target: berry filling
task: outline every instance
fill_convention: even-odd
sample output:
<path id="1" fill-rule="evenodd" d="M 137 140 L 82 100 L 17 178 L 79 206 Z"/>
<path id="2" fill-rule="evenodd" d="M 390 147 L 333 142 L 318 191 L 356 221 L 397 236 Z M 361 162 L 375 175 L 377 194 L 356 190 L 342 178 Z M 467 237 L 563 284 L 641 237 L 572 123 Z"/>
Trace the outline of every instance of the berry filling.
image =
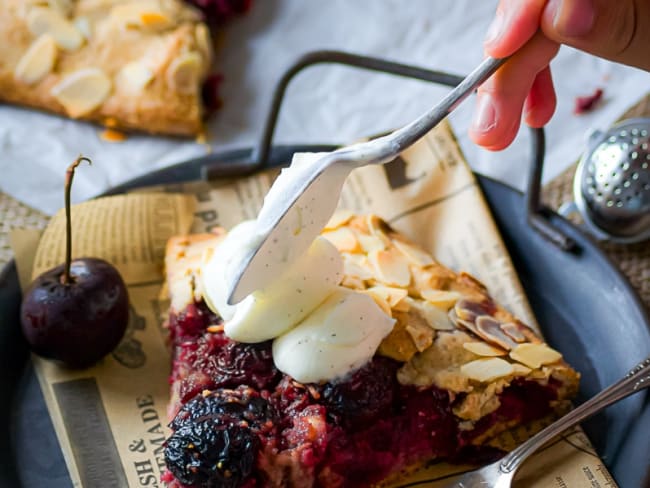
<path id="1" fill-rule="evenodd" d="M 172 405 L 172 436 L 167 440 L 165 453 L 168 470 L 162 478 L 171 486 L 192 488 L 274 486 L 359 487 L 371 485 L 410 465 L 436 458 L 462 462 L 486 462 L 500 453 L 493 448 L 473 446 L 473 441 L 498 423 L 523 422 L 542 417 L 551 411 L 551 403 L 557 396 L 557 384 L 552 380 L 545 386 L 531 381 L 516 380 L 499 395 L 500 407 L 474 424 L 470 430 L 462 429 L 460 419 L 453 414 L 453 406 L 461 399 L 435 387 L 422 388 L 399 384 L 396 374 L 402 363 L 376 355 L 367 365 L 341 380 L 323 384 L 301 384 L 275 369 L 271 354 L 271 343 L 249 344 L 236 343 L 224 335 L 219 319 L 202 304 L 195 304 L 170 319 L 171 337 L 175 353 L 171 380 L 174 385 Z"/>

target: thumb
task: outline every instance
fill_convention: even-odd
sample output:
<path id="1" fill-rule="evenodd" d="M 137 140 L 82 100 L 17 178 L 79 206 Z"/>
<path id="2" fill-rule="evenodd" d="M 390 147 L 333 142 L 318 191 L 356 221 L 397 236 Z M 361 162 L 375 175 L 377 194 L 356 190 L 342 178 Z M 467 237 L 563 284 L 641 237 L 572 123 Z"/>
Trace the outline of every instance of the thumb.
<path id="1" fill-rule="evenodd" d="M 647 50 L 650 45 L 650 1 L 644 0 L 549 0 L 541 15 L 541 28 L 546 36 L 556 42 L 568 45 L 604 58 L 644 69 L 650 70 L 650 57 Z"/>

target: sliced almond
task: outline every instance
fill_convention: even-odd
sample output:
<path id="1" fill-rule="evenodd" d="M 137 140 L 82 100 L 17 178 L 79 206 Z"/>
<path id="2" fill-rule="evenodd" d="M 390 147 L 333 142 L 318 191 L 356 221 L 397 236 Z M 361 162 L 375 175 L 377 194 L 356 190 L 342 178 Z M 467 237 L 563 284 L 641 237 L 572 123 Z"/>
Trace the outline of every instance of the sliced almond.
<path id="1" fill-rule="evenodd" d="M 389 230 L 386 223 L 381 219 L 377 216 L 373 214 L 366 215 L 366 224 L 371 235 L 379 238 L 387 248 L 391 243 L 390 239 L 387 237 L 386 232 Z"/>
<path id="2" fill-rule="evenodd" d="M 77 28 L 71 22 L 66 19 L 62 13 L 54 9 L 45 7 L 35 7 L 30 10 L 27 17 L 27 21 L 28 29 L 36 36 L 40 36 L 44 34 L 49 34 L 60 48 L 69 51 L 75 51 L 83 44 L 84 38 Z"/>
<path id="3" fill-rule="evenodd" d="M 480 337 L 477 330 L 474 321 L 465 320 L 460 318 L 457 313 L 456 308 L 452 308 L 448 313 L 449 319 L 461 329 L 466 329 L 472 332 L 476 335 Z"/>
<path id="4" fill-rule="evenodd" d="M 525 376 L 529 374 L 532 370 L 526 366 L 523 365 L 518 363 L 514 363 L 513 365 L 512 363 L 513 369 L 513 374 L 517 376 Z"/>
<path id="5" fill-rule="evenodd" d="M 359 277 L 353 276 L 344 276 L 341 282 L 341 285 L 348 288 L 358 290 L 365 290 L 365 285 L 363 281 Z"/>
<path id="6" fill-rule="evenodd" d="M 517 346 L 517 343 L 515 342 L 500 329 L 501 324 L 499 321 L 488 315 L 482 315 L 477 317 L 474 323 L 476 328 L 476 333 L 483 339 L 507 350 L 510 350 Z"/>
<path id="7" fill-rule="evenodd" d="M 408 323 L 405 328 L 406 332 L 410 335 L 413 342 L 418 352 L 423 352 L 431 346 L 433 342 L 435 331 L 426 325 L 425 326 L 419 325 L 415 325 L 412 323 Z"/>
<path id="8" fill-rule="evenodd" d="M 85 115 L 94 110 L 102 104 L 110 94 L 112 87 L 112 83 L 102 70 L 95 68 L 86 68 L 74 72 L 66 76 L 56 85 L 52 88 L 51 93 L 64 107 L 69 115 L 74 118 Z"/>
<path id="9" fill-rule="evenodd" d="M 322 237 L 328 239 L 340 252 L 354 252 L 358 250 L 359 244 L 355 235 L 349 228 L 341 227 L 340 228 L 322 233 Z"/>
<path id="10" fill-rule="evenodd" d="M 391 308 L 386 300 L 376 295 L 370 295 L 373 299 L 386 315 L 392 317 L 392 313 Z"/>
<path id="11" fill-rule="evenodd" d="M 202 63 L 201 56 L 196 52 L 188 52 L 175 59 L 170 65 L 167 70 L 166 77 L 168 85 L 180 93 L 185 94 L 192 94 L 198 91 L 202 69 Z"/>
<path id="12" fill-rule="evenodd" d="M 396 248 L 408 258 L 410 262 L 416 265 L 424 267 L 433 264 L 434 261 L 430 254 L 412 244 L 403 241 L 395 237 L 392 241 Z"/>
<path id="13" fill-rule="evenodd" d="M 204 23 L 198 23 L 195 28 L 195 38 L 197 45 L 198 50 L 204 58 L 206 66 L 208 66 L 212 63 L 213 57 L 213 45 L 209 30 Z M 352 213 L 350 212 L 350 213 L 352 217 Z"/>
<path id="14" fill-rule="evenodd" d="M 325 225 L 324 230 L 333 230 L 344 225 L 352 219 L 355 214 L 349 210 L 337 210 L 332 216 L 329 220 L 327 224 Z M 198 35 L 197 38 L 198 41 Z"/>
<path id="15" fill-rule="evenodd" d="M 538 368 L 543 365 L 555 363 L 562 358 L 562 354 L 546 345 L 547 344 L 540 344 L 524 343 L 516 346 L 510 353 L 510 357 L 515 360 L 522 363 L 527 366 L 534 369 Z"/>
<path id="16" fill-rule="evenodd" d="M 405 287 L 409 285 L 411 278 L 408 262 L 404 256 L 391 250 L 377 251 L 369 254 L 368 258 L 375 271 L 375 276 L 380 283 L 401 287 Z"/>
<path id="17" fill-rule="evenodd" d="M 431 289 L 434 276 L 430 270 L 424 269 L 418 266 L 411 266 L 411 272 L 413 279 L 413 289 L 409 291 L 415 296 L 421 297 L 420 291 L 424 289 Z"/>
<path id="18" fill-rule="evenodd" d="M 438 307 L 432 304 L 422 300 L 417 300 L 409 297 L 403 301 L 408 303 L 413 310 L 414 308 L 418 312 L 431 328 L 438 330 L 447 330 L 445 331 L 456 330 L 454 325 L 446 313 Z"/>
<path id="19" fill-rule="evenodd" d="M 427 289 L 423 289 L 419 291 L 423 298 L 432 304 L 438 306 L 446 311 L 453 307 L 457 301 L 462 297 L 458 292 Z"/>
<path id="20" fill-rule="evenodd" d="M 495 358 L 479 359 L 465 364 L 460 367 L 460 370 L 463 375 L 473 380 L 481 382 L 490 382 L 496 379 L 513 374 L 514 369 L 512 364 L 500 358 L 493 357 Z"/>
<path id="21" fill-rule="evenodd" d="M 410 303 L 405 299 L 398 301 L 395 305 L 391 306 L 393 311 L 405 312 L 409 312 L 411 307 L 410 308 Z"/>
<path id="22" fill-rule="evenodd" d="M 52 71 L 57 57 L 57 47 L 53 38 L 48 34 L 43 34 L 34 41 L 19 61 L 13 74 L 17 80 L 30 85 L 39 81 Z"/>
<path id="23" fill-rule="evenodd" d="M 502 356 L 506 354 L 505 350 L 490 345 L 484 342 L 463 342 L 463 348 L 477 355 L 482 356 L 494 357 L 495 356 Z"/>
<path id="24" fill-rule="evenodd" d="M 454 307 L 457 314 L 460 319 L 474 322 L 479 315 L 490 315 L 491 308 L 488 303 L 474 301 L 466 298 L 462 298 L 457 301 Z"/>
<path id="25" fill-rule="evenodd" d="M 73 20 L 74 25 L 78 30 L 82 34 L 86 41 L 90 40 L 92 33 L 92 29 L 91 24 L 88 18 L 84 16 L 80 16 Z"/>
<path id="26" fill-rule="evenodd" d="M 365 252 L 369 254 L 376 251 L 381 251 L 386 249 L 385 242 L 379 238 L 373 235 L 357 234 L 357 238 L 362 248 Z"/>
<path id="27" fill-rule="evenodd" d="M 393 308 L 407 296 L 406 289 L 390 287 L 378 285 L 367 289 L 365 293 L 375 297 L 375 296 L 380 298 L 387 302 L 390 307 Z"/>
<path id="28" fill-rule="evenodd" d="M 534 331 L 527 326 L 517 320 L 516 322 L 512 322 L 501 324 L 501 328 L 506 334 L 517 342 L 525 342 L 540 343 L 541 341 Z"/>
<path id="29" fill-rule="evenodd" d="M 368 280 L 373 278 L 372 270 L 365 255 L 343 253 L 344 263 L 344 275 L 358 278 L 362 280 Z"/>
<path id="30" fill-rule="evenodd" d="M 116 86 L 118 91 L 130 95 L 139 95 L 152 80 L 154 76 L 154 72 L 141 61 L 135 61 L 128 63 L 121 68 L 116 77 Z"/>

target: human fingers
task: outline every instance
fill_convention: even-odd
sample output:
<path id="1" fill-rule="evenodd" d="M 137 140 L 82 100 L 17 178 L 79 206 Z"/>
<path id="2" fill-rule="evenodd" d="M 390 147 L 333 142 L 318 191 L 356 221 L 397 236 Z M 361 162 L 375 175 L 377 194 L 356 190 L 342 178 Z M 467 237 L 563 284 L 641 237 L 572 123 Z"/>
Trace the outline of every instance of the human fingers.
<path id="1" fill-rule="evenodd" d="M 548 0 L 543 9 L 540 22 L 541 28 L 545 35 L 556 42 L 568 45 L 601 57 L 640 68 L 650 70 L 650 57 L 647 53 L 650 42 L 650 0 Z"/>
<path id="2" fill-rule="evenodd" d="M 555 105 L 555 98 L 548 69 L 549 62 L 557 53 L 559 45 L 545 37 L 541 32 L 537 32 L 530 41 L 520 49 L 489 79 L 477 91 L 477 106 L 472 124 L 469 131 L 470 138 L 476 143 L 491 150 L 499 150 L 508 146 L 515 137 L 520 126 L 522 110 L 532 88 L 534 91 L 526 108 L 532 111 L 526 116 L 536 124 L 552 115 Z M 550 97 L 545 105 L 544 97 Z"/>
<path id="3" fill-rule="evenodd" d="M 519 49 L 534 36 L 540 26 L 541 17 L 548 0 L 500 0 L 493 20 L 487 31 L 484 41 L 484 47 L 487 55 L 497 58 L 509 56 Z"/>

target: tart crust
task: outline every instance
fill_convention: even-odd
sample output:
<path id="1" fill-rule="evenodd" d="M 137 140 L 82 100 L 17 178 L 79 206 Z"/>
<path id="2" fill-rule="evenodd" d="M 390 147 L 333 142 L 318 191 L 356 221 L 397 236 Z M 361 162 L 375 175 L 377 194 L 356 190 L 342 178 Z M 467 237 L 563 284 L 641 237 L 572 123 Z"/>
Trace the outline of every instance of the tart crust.
<path id="1" fill-rule="evenodd" d="M 208 30 L 199 13 L 179 0 L 4 0 L 0 5 L 0 44 L 4 46 L 0 51 L 0 100 L 52 112 L 70 117 L 97 122 L 108 127 L 178 135 L 195 135 L 201 131 L 203 114 L 201 87 L 211 66 L 212 48 Z"/>
<path id="2" fill-rule="evenodd" d="M 525 412 L 504 420 L 501 414 L 511 406 L 502 404 L 503 394 L 526 385 L 552 390 L 554 395 L 545 413 L 566 411 L 568 400 L 576 394 L 580 375 L 564 361 L 559 353 L 545 344 L 539 335 L 494 301 L 483 284 L 466 273 L 455 273 L 434 260 L 430 255 L 373 215 L 357 216 L 348 213 L 335 215 L 322 234 L 338 248 L 344 259 L 344 278 L 342 285 L 370 295 L 384 311 L 397 319 L 394 329 L 382 342 L 375 356 L 399 363 L 395 373 L 400 386 L 420 392 L 429 390 L 446 394 L 460 437 L 467 433 L 470 445 L 484 446 L 496 435 L 536 416 Z M 218 246 L 225 233 L 220 229 L 214 234 L 198 234 L 173 238 L 167 245 L 166 270 L 171 299 L 170 317 L 179 317 L 202 300 L 201 264 L 214 252 L 219 252 Z M 189 371 L 173 377 L 170 419 L 176 415 L 183 403 L 178 385 Z M 536 404 L 515 408 L 535 410 Z M 212 325 L 214 331 L 222 332 L 222 327 Z M 413 465 L 412 460 L 400 469 Z"/>

